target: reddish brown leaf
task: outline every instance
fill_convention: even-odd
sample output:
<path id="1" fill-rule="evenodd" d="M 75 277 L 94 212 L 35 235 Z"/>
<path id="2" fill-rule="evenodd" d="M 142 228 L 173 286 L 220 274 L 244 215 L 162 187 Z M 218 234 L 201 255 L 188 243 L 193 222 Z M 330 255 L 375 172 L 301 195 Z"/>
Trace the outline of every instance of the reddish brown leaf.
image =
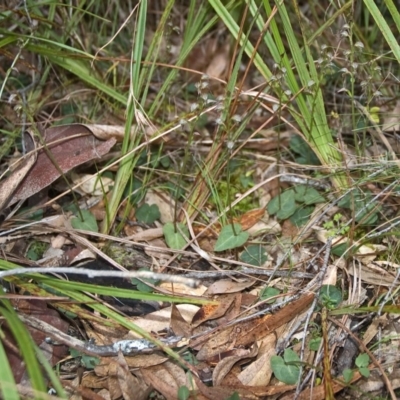
<path id="1" fill-rule="evenodd" d="M 17 164 L 12 166 L 13 170 L 12 174 L 1 182 L 0 187 L 0 210 L 6 207 L 12 195 L 25 177 L 36 161 L 37 157 L 37 153 L 31 151 L 36 147 L 33 138 L 28 132 L 25 136 L 26 145 L 26 149 L 29 153 L 24 157 L 19 160 Z"/>
<path id="2" fill-rule="evenodd" d="M 216 319 L 224 315 L 231 306 L 235 299 L 235 295 L 227 294 L 229 295 L 222 295 L 217 298 L 219 304 L 215 305 L 211 304 L 207 305 L 203 305 L 199 311 L 195 314 L 192 320 L 192 327 L 196 327 L 202 323 L 206 321 Z"/>
<path id="3" fill-rule="evenodd" d="M 260 221 L 260 219 L 264 216 L 265 212 L 265 208 L 259 208 L 261 209 L 257 209 L 249 211 L 242 215 L 239 221 L 242 227 L 242 230 L 247 230 Z"/>
<path id="4" fill-rule="evenodd" d="M 171 321 L 170 325 L 172 329 L 175 334 L 183 337 L 188 338 L 191 336 L 191 328 L 189 323 L 184 319 L 179 310 L 174 303 L 173 305 L 172 303 L 171 310 Z"/>
<path id="5" fill-rule="evenodd" d="M 105 154 L 107 154 L 116 141 L 114 138 L 104 141 L 97 139 L 88 128 L 83 125 L 77 124 L 76 125 L 58 126 L 46 129 L 42 139 L 46 146 L 39 150 L 36 162 L 26 175 L 17 189 L 14 193 L 8 205 L 12 205 L 19 200 L 27 199 L 44 188 L 48 186 L 63 174 L 75 167 L 89 161 L 101 158 Z M 0 193 L 3 189 L 4 181 L 0 186 Z M 19 172 L 15 170 L 15 175 Z"/>
<path id="6" fill-rule="evenodd" d="M 240 330 L 236 339 L 236 346 L 244 345 L 248 345 L 264 337 L 289 321 L 302 312 L 310 305 L 314 298 L 314 293 L 310 293 L 303 296 L 299 299 L 286 306 L 274 314 L 268 315 L 261 318 L 237 326 Z"/>

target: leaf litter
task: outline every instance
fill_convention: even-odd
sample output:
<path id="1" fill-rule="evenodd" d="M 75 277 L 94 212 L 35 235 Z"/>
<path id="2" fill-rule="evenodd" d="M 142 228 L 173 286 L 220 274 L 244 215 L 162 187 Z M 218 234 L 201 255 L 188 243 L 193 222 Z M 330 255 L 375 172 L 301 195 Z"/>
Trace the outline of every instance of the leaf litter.
<path id="1" fill-rule="evenodd" d="M 1 297 L 10 302 L 28 329 L 34 342 L 44 351 L 51 365 L 60 368 L 61 382 L 71 398 L 147 399 L 154 390 L 167 399 L 175 399 L 183 386 L 194 399 L 229 398 L 260 399 L 272 396 L 282 399 L 328 398 L 358 383 L 360 391 L 371 392 L 386 385 L 389 394 L 400 385 L 395 379 L 399 361 L 393 355 L 398 347 L 396 315 L 400 312 L 395 301 L 386 308 L 374 302 L 383 297 L 386 303 L 395 295 L 398 264 L 385 259 L 389 247 L 397 242 L 392 238 L 373 244 L 373 231 L 386 231 L 395 224 L 375 226 L 381 214 L 395 209 L 397 192 L 390 192 L 373 183 L 367 184 L 367 189 L 350 191 L 338 201 L 331 195 L 332 187 L 325 176 L 315 178 L 312 169 L 324 173 L 315 154 L 288 124 L 281 141 L 274 131 L 263 131 L 260 138 L 243 138 L 243 156 L 252 157 L 252 175 L 225 176 L 221 179 L 240 180 L 240 191 L 229 197 L 228 203 L 215 199 L 223 168 L 236 159 L 219 146 L 213 151 L 214 141 L 207 138 L 190 149 L 194 166 L 205 153 L 201 161 L 207 168 L 194 168 L 181 182 L 181 189 L 172 178 L 157 186 L 139 170 L 151 169 L 155 174 L 176 173 L 151 156 L 157 153 L 148 141 L 159 145 L 155 125 L 148 126 L 142 139 L 147 149 L 119 211 L 116 223 L 122 226 L 125 237 L 100 234 L 99 224 L 107 216 L 107 207 L 116 177 L 99 176 L 98 170 L 112 172 L 122 153 L 118 143 L 124 140 L 124 126 L 72 124 L 27 130 L 24 135 L 27 153 L 6 168 L 6 177 L 0 181 L 0 208 L 6 216 L 0 234 L 3 256 L 16 264 L 2 262 L 2 270 L 13 270 L 20 264 L 26 268 L 22 276 L 15 271 L 0 276 L 8 286 Z M 228 77 L 232 47 L 213 38 L 209 43 L 194 48 L 186 64 L 199 92 L 207 88 L 213 94 L 225 93 L 223 80 Z M 6 327 L 4 339 L 7 354 L 16 382 L 22 382 L 25 371 L 22 359 L 15 350 L 17 344 Z M 180 163 L 176 147 L 192 146 L 180 136 L 181 122 L 172 134 L 162 130 L 163 149 L 174 163 Z M 367 382 L 366 375 L 376 367 L 363 348 L 383 333 L 392 339 L 370 354 L 391 367 Z M 349 333 L 333 320 L 338 315 L 346 316 L 343 322 L 364 345 L 353 346 L 353 360 L 362 353 L 363 364 L 340 362 L 343 353 L 350 354 Z M 196 127 L 196 134 L 209 136 L 213 127 L 220 125 L 214 107 L 203 113 L 212 121 Z M 283 142 L 295 156 L 283 160 L 288 171 L 281 173 L 274 152 Z M 103 286 L 109 290 L 89 292 L 89 286 L 82 286 L 81 296 L 64 279 Z M 32 208 L 41 209 L 43 204 L 47 206 L 33 222 L 27 222 Z M 394 130 L 398 121 L 388 117 L 383 123 L 386 131 Z M 384 210 L 377 202 L 378 196 L 386 196 L 389 210 Z M 346 232 L 356 223 L 360 230 L 350 239 Z M 145 259 L 147 271 L 131 281 Z M 110 250 L 109 241 L 119 242 L 119 254 Z M 70 275 L 77 261 L 82 277 Z M 241 95 L 254 98 L 244 82 Z M 88 260 L 96 262 L 96 270 L 85 270 Z M 247 208 L 234 208 L 240 202 L 250 198 Z M 106 270 L 97 260 L 102 257 L 110 262 Z M 112 268 L 117 267 L 123 271 L 113 280 Z M 260 296 L 267 288 L 274 289 L 272 296 Z M 53 199 L 52 191 L 64 191 L 63 196 Z M 230 137 L 221 135 L 219 143 L 230 143 Z M 363 323 L 358 326 L 357 312 L 363 313 Z M 16 214 L 24 201 L 28 209 Z M 332 286 L 340 292 L 340 301 L 333 293 Z M 175 281 L 157 272 L 179 277 Z M 209 54 L 206 62 L 197 54 Z M 76 207 L 64 207 L 63 201 L 72 204 Z M 157 282 L 155 277 L 173 282 Z M 249 125 L 257 124 L 256 115 Z M 109 164 L 109 156 L 118 159 Z M 79 202 L 70 199 L 79 194 Z M 351 371 L 345 379 L 345 367 Z M 50 215 L 57 213 L 57 223 Z M 280 121 L 288 122 L 284 113 Z"/>

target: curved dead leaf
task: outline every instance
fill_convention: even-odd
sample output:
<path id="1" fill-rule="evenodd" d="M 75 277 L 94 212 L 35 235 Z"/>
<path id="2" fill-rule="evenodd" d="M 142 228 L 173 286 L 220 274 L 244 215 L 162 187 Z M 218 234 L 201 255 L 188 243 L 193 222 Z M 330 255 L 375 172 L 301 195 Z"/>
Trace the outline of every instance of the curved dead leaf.
<path id="1" fill-rule="evenodd" d="M 23 172 L 19 169 L 15 170 L 9 178 L 14 182 L 20 175 L 23 178 L 13 194 L 11 199 L 7 205 L 9 206 L 20 200 L 27 199 L 49 185 L 62 175 L 77 166 L 92 160 L 99 159 L 110 151 L 116 140 L 112 138 L 106 141 L 102 141 L 96 138 L 91 130 L 85 126 L 80 124 L 75 125 L 57 126 L 46 129 L 42 135 L 42 141 L 44 145 L 37 153 L 37 158 L 30 168 L 24 168 Z M 8 183 L 5 181 L 0 184 L 0 192 L 4 192 L 4 185 Z"/>
<path id="2" fill-rule="evenodd" d="M 4 209 L 8 204 L 11 197 L 17 188 L 25 177 L 36 161 L 37 157 L 37 152 L 33 151 L 36 147 L 33 135 L 28 132 L 25 136 L 25 143 L 26 149 L 29 153 L 24 157 L 17 161 L 12 167 L 13 171 L 12 174 L 0 183 L 0 210 Z"/>
<path id="3" fill-rule="evenodd" d="M 237 362 L 248 358 L 252 358 L 256 356 L 258 352 L 258 347 L 256 343 L 249 349 L 236 349 L 234 356 L 227 357 L 220 361 L 216 366 L 213 372 L 212 378 L 214 387 L 221 384 L 226 375 L 230 372 L 232 368 Z"/>
<path id="4" fill-rule="evenodd" d="M 270 334 L 264 339 L 262 341 L 258 352 L 257 359 L 247 367 L 238 375 L 238 379 L 240 380 L 243 385 L 250 386 L 266 386 L 269 384 L 272 374 L 272 370 L 270 361 L 272 356 L 276 355 L 275 347 L 276 345 L 276 335 Z"/>
<path id="5" fill-rule="evenodd" d="M 222 294 L 231 293 L 236 293 L 248 288 L 252 286 L 255 282 L 255 280 L 250 280 L 243 282 L 235 282 L 229 279 L 222 279 L 217 281 L 210 285 L 206 293 L 208 295 Z"/>

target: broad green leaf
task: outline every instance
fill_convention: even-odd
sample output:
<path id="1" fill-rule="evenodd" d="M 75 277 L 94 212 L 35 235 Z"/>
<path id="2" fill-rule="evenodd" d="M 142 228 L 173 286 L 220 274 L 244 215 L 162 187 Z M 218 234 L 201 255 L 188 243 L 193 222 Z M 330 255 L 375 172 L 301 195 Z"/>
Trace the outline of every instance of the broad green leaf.
<path id="1" fill-rule="evenodd" d="M 342 374 L 343 376 L 344 381 L 347 383 L 351 382 L 352 379 L 354 375 L 354 371 L 351 369 L 347 368 L 345 369 L 344 369 Z"/>
<path id="2" fill-rule="evenodd" d="M 178 400 L 185 400 L 189 399 L 190 395 L 190 392 L 187 386 L 180 386 L 178 390 Z"/>
<path id="3" fill-rule="evenodd" d="M 328 308 L 334 308 L 338 306 L 342 301 L 342 294 L 341 292 L 336 286 L 332 285 L 323 285 L 320 290 L 319 299 L 323 306 L 327 307 Z"/>
<path id="4" fill-rule="evenodd" d="M 300 361 L 298 355 L 294 351 L 290 349 L 286 349 L 284 353 L 284 357 L 276 356 L 271 356 L 271 367 L 273 371 L 276 378 L 282 382 L 289 385 L 293 385 L 297 383 L 299 379 L 300 375 L 300 368 L 299 363 Z"/>
<path id="5" fill-rule="evenodd" d="M 160 218 L 160 212 L 158 206 L 155 204 L 150 205 L 146 203 L 145 203 L 137 209 L 135 215 L 138 221 L 143 223 L 150 224 L 154 222 L 158 219 Z"/>
<path id="6" fill-rule="evenodd" d="M 265 287 L 260 293 L 260 300 L 263 301 L 264 301 L 279 294 L 280 294 L 280 290 L 277 289 L 272 287 Z M 273 303 L 277 300 L 275 299 L 269 301 L 266 303 L 271 304 Z"/>
<path id="7" fill-rule="evenodd" d="M 245 250 L 240 254 L 240 260 L 245 263 L 256 266 L 261 266 L 268 260 L 268 256 L 265 247 L 264 247 L 260 244 L 254 244 L 256 245 L 252 245 L 246 246 Z"/>
<path id="8" fill-rule="evenodd" d="M 309 343 L 309 347 L 311 351 L 318 351 L 320 347 L 322 340 L 322 338 L 320 337 L 315 338 L 311 339 Z"/>
<path id="9" fill-rule="evenodd" d="M 213 250 L 217 252 L 220 251 L 224 251 L 229 249 L 233 249 L 242 246 L 248 239 L 249 235 L 247 232 L 243 232 L 240 224 L 234 223 L 223 227 Z"/>
<path id="10" fill-rule="evenodd" d="M 368 366 L 370 362 L 370 358 L 368 354 L 367 353 L 363 353 L 359 355 L 358 355 L 355 361 L 356 366 L 360 368 L 362 367 L 366 367 Z"/>
<path id="11" fill-rule="evenodd" d="M 290 140 L 289 145 L 290 149 L 298 155 L 295 159 L 299 164 L 306 165 L 321 165 L 320 161 L 311 148 L 304 139 L 297 135 L 294 135 Z"/>
<path id="12" fill-rule="evenodd" d="M 78 213 L 76 217 L 71 219 L 71 224 L 73 228 L 83 230 L 95 232 L 98 232 L 98 228 L 96 219 L 95 218 L 91 212 L 87 210 L 81 210 L 80 214 Z M 81 218 L 82 215 L 82 220 Z"/>
<path id="13" fill-rule="evenodd" d="M 309 219 L 315 208 L 315 206 L 302 206 L 298 208 L 297 209 L 293 215 L 289 218 L 293 225 L 300 227 L 307 223 Z"/>
<path id="14" fill-rule="evenodd" d="M 325 199 L 321 196 L 317 190 L 309 186 L 305 185 L 299 185 L 294 188 L 295 194 L 295 200 L 298 202 L 303 203 L 307 205 L 310 205 L 318 203 L 325 202 Z"/>
<path id="15" fill-rule="evenodd" d="M 280 219 L 286 219 L 293 215 L 296 210 L 298 206 L 297 206 L 294 198 L 295 194 L 294 190 L 290 189 L 279 195 L 275 197 L 268 203 L 267 210 L 270 215 L 276 215 Z"/>
<path id="16" fill-rule="evenodd" d="M 164 236 L 167 244 L 169 248 L 178 250 L 183 249 L 186 245 L 187 241 L 184 237 L 180 232 L 180 229 L 186 237 L 189 237 L 189 233 L 187 227 L 181 223 L 177 223 L 176 226 L 177 229 L 175 231 L 175 223 L 169 222 L 164 225 L 163 230 Z"/>

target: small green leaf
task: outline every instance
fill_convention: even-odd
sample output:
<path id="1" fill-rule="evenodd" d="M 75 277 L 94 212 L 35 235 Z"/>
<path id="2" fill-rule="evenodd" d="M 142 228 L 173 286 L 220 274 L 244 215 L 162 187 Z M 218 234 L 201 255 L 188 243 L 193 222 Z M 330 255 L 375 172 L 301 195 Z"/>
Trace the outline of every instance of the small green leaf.
<path id="1" fill-rule="evenodd" d="M 71 224 L 74 229 L 77 229 L 84 230 L 98 233 L 98 229 L 97 222 L 94 216 L 90 211 L 86 210 L 82 210 L 78 213 L 76 217 L 71 219 Z M 82 220 L 81 218 L 82 215 Z"/>
<path id="2" fill-rule="evenodd" d="M 297 135 L 294 135 L 290 140 L 289 146 L 291 150 L 299 155 L 299 157 L 296 157 L 296 161 L 301 164 L 316 165 L 320 165 L 320 161 L 314 152 L 304 139 Z"/>
<path id="3" fill-rule="evenodd" d="M 355 361 L 356 366 L 360 368 L 368 366 L 370 362 L 370 358 L 368 354 L 367 353 L 363 353 L 359 355 L 358 356 Z"/>
<path id="4" fill-rule="evenodd" d="M 277 218 L 282 219 L 286 219 L 293 215 L 296 210 L 298 206 L 295 201 L 294 197 L 295 193 L 294 190 L 290 189 L 279 195 L 275 197 L 268 203 L 267 210 L 270 215 L 275 215 L 276 213 Z"/>
<path id="5" fill-rule="evenodd" d="M 332 249 L 332 254 L 338 256 L 338 257 L 342 257 L 345 253 L 347 254 L 346 258 L 351 254 L 348 252 L 347 251 L 349 247 L 349 243 L 347 242 L 333 246 Z"/>
<path id="6" fill-rule="evenodd" d="M 308 205 L 325 202 L 325 198 L 321 196 L 317 190 L 309 186 L 305 185 L 299 185 L 294 188 L 295 194 L 295 200 L 298 202 Z"/>
<path id="7" fill-rule="evenodd" d="M 146 203 L 145 203 L 137 209 L 135 215 L 138 221 L 143 223 L 150 224 L 154 222 L 158 219 L 160 218 L 160 212 L 158 206 L 155 204 L 150 205 Z"/>
<path id="8" fill-rule="evenodd" d="M 315 338 L 311 339 L 309 343 L 309 347 L 311 351 L 318 351 L 320 347 L 322 340 L 322 338 L 320 337 Z"/>
<path id="9" fill-rule="evenodd" d="M 262 266 L 268 259 L 267 253 L 265 247 L 259 244 L 254 244 L 256 245 L 252 245 L 246 246 L 245 250 L 240 254 L 240 260 L 245 263 L 248 264 L 256 266 Z"/>
<path id="10" fill-rule="evenodd" d="M 180 250 L 180 249 L 184 248 L 187 242 L 183 235 L 179 232 L 182 231 L 185 236 L 189 238 L 189 232 L 186 226 L 180 223 L 176 224 L 177 228 L 175 231 L 175 226 L 173 222 L 169 222 L 164 225 L 163 230 L 164 236 L 167 244 L 169 248 L 174 249 Z"/>
<path id="11" fill-rule="evenodd" d="M 239 247 L 243 245 L 248 239 L 249 235 L 247 232 L 242 231 L 241 225 L 237 223 L 231 224 L 223 227 L 213 250 L 217 252 Z"/>
<path id="12" fill-rule="evenodd" d="M 359 371 L 361 375 L 367 378 L 370 376 L 370 370 L 366 367 L 363 367 L 359 368 Z"/>
<path id="13" fill-rule="evenodd" d="M 180 386 L 178 390 L 178 400 L 185 400 L 189 399 L 190 395 L 190 392 L 187 386 Z"/>
<path id="14" fill-rule="evenodd" d="M 280 290 L 277 289 L 272 287 L 265 287 L 260 293 L 260 300 L 263 301 L 275 296 L 277 296 L 279 293 L 280 295 Z M 275 303 L 276 299 L 274 299 L 267 302 L 265 303 L 270 304 Z"/>
<path id="15" fill-rule="evenodd" d="M 100 359 L 99 358 L 94 356 L 82 355 L 81 360 L 81 364 L 87 369 L 93 369 L 100 363 Z"/>
<path id="16" fill-rule="evenodd" d="M 297 209 L 293 215 L 289 218 L 293 225 L 300 227 L 307 223 L 309 219 L 315 208 L 315 206 L 310 205 L 312 206 L 304 206 L 297 208 Z"/>
<path id="17" fill-rule="evenodd" d="M 323 306 L 324 306 L 331 309 L 337 307 L 342 301 L 342 294 L 341 292 L 336 286 L 332 285 L 323 285 L 320 290 L 319 299 Z"/>
<path id="18" fill-rule="evenodd" d="M 271 367 L 274 373 L 276 378 L 282 382 L 289 385 L 293 385 L 297 383 L 299 379 L 300 375 L 300 369 L 299 365 L 298 365 L 300 361 L 298 355 L 294 351 L 290 349 L 286 349 L 284 353 L 284 358 L 277 356 L 271 356 Z"/>
<path id="19" fill-rule="evenodd" d="M 354 371 L 351 369 L 347 368 L 345 369 L 344 369 L 342 374 L 343 376 L 344 382 L 347 383 L 351 382 L 352 379 L 354 375 Z"/>

